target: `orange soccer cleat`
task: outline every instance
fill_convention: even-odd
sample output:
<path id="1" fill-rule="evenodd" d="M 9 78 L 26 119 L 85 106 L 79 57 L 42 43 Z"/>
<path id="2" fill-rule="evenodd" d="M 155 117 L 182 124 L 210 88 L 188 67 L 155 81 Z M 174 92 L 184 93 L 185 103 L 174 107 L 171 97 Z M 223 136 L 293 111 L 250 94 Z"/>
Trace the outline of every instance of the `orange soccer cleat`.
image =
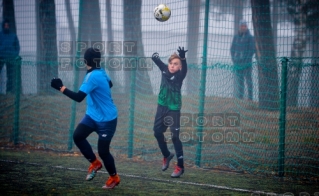
<path id="1" fill-rule="evenodd" d="M 88 181 L 92 180 L 95 176 L 98 170 L 100 170 L 102 167 L 102 163 L 97 159 L 93 162 L 92 162 L 88 170 L 88 173 L 86 179 Z"/>
<path id="2" fill-rule="evenodd" d="M 120 178 L 117 173 L 116 175 L 112 176 L 109 177 L 105 184 L 102 188 L 105 189 L 112 189 L 116 186 L 119 185 L 120 181 Z"/>

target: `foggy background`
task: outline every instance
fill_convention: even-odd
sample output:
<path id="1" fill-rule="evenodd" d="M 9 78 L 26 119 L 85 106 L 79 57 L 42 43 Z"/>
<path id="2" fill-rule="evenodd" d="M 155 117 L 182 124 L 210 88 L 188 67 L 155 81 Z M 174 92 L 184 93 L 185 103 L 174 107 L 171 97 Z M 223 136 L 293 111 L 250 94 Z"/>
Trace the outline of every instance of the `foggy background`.
<path id="1" fill-rule="evenodd" d="M 172 12 L 171 17 L 167 22 L 159 22 L 154 19 L 153 12 L 154 8 L 163 1 L 156 0 L 150 0 L 148 1 L 142 1 L 141 23 L 142 29 L 142 41 L 144 48 L 144 56 L 149 57 L 155 52 L 159 53 L 163 62 L 167 62 L 168 56 L 177 50 L 178 46 L 187 46 L 187 20 L 188 10 L 188 1 L 184 0 L 176 1 L 166 1 L 165 3 L 170 7 Z M 33 94 L 37 93 L 37 74 L 35 65 L 37 50 L 36 52 L 37 44 L 35 4 L 35 0 L 26 0 L 22 1 L 14 1 L 17 32 L 18 37 L 20 41 L 21 50 L 20 54 L 23 59 L 22 74 L 22 88 L 23 94 Z M 209 16 L 208 55 L 208 65 L 221 64 L 232 66 L 230 54 L 230 46 L 235 31 L 234 26 L 234 14 L 225 12 L 220 7 L 214 6 L 214 2 L 219 2 L 222 0 L 211 0 Z M 232 72 L 226 69 L 208 69 L 207 73 L 206 96 L 233 97 L 233 77 Z M 102 31 L 102 41 L 123 41 L 123 1 L 111 1 L 113 40 L 108 40 L 107 36 L 106 13 L 106 6 L 105 1 L 100 0 L 100 16 Z M 277 27 L 277 32 L 276 57 L 282 57 L 286 56 L 289 57 L 294 34 L 293 27 L 293 23 L 288 20 L 279 19 Z M 56 22 L 58 54 L 59 54 L 59 41 L 70 41 L 71 39 L 66 11 L 65 1 L 61 0 L 55 0 L 56 12 Z M 201 1 L 200 20 L 198 40 L 198 46 L 192 46 L 198 48 L 197 62 L 199 69 L 202 61 L 205 1 Z M 249 1 L 245 1 L 243 8 L 243 18 L 247 21 L 249 29 L 252 35 L 254 34 L 252 20 L 252 13 Z M 158 94 L 160 81 L 160 74 L 156 66 L 148 73 L 151 79 L 154 94 Z M 75 29 L 77 30 L 79 17 L 79 0 L 70 0 Z M 253 99 L 258 101 L 258 74 L 256 64 L 256 60 L 254 57 L 253 80 L 254 85 L 253 95 Z M 66 86 L 71 86 L 74 80 L 73 71 L 59 71 L 59 75 L 63 80 Z M 112 75 L 122 86 L 125 83 L 123 71 L 118 71 Z M 5 94 L 5 69 L 3 69 L 1 75 L 0 92 Z M 309 71 L 307 67 L 303 69 L 300 81 L 300 87 L 305 86 L 305 73 Z M 299 88 L 299 94 L 307 94 L 307 88 Z M 308 48 L 303 56 L 311 56 Z M 306 106 L 308 101 L 303 98 L 302 105 Z M 183 85 L 183 94 L 186 94 L 186 85 Z M 279 67 L 278 74 L 280 79 L 281 72 Z M 288 14 L 281 12 L 281 15 Z M 134 12 L 134 7 L 130 11 Z"/>

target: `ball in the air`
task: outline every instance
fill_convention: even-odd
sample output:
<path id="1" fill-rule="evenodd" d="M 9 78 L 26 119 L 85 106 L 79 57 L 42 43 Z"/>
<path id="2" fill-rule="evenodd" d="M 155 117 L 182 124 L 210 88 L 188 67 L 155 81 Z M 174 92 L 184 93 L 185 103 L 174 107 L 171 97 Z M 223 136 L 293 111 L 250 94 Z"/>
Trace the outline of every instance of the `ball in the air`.
<path id="1" fill-rule="evenodd" d="M 161 4 L 157 6 L 154 10 L 154 15 L 155 19 L 161 22 L 167 21 L 170 17 L 171 15 L 171 11 L 169 7 L 164 4 Z"/>

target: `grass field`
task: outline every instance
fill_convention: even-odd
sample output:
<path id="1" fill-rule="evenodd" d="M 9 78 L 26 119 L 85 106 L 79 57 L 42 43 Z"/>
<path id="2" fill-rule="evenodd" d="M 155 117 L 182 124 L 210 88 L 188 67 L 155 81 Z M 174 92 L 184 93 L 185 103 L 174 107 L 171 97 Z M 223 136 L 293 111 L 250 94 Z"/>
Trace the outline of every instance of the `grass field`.
<path id="1" fill-rule="evenodd" d="M 104 168 L 98 173 L 95 179 L 91 181 L 85 181 L 86 172 L 88 165 L 87 161 L 79 154 L 74 152 L 70 153 L 61 153 L 57 152 L 31 149 L 24 146 L 19 148 L 1 148 L 0 153 L 0 189 L 1 195 L 109 195 L 266 195 L 271 193 L 282 194 L 290 192 L 298 195 L 302 192 L 307 192 L 311 195 L 319 191 L 319 183 L 309 183 L 301 181 L 292 181 L 288 179 L 280 179 L 271 177 L 259 176 L 241 173 L 227 172 L 219 170 L 206 170 L 198 168 L 186 166 L 186 173 L 180 178 L 176 179 L 172 179 L 170 175 L 173 169 L 173 163 L 171 163 L 170 168 L 164 172 L 160 171 L 160 162 L 144 161 L 136 159 L 128 159 L 124 157 L 115 157 L 118 172 L 121 178 L 121 182 L 119 186 L 112 190 L 104 190 L 101 188 L 108 176 Z"/>
<path id="2" fill-rule="evenodd" d="M 279 111 L 270 111 L 258 109 L 258 102 L 243 101 L 230 98 L 206 97 L 205 102 L 205 110 L 206 114 L 235 112 L 240 114 L 240 129 L 252 131 L 255 136 L 255 143 L 217 144 L 210 141 L 214 133 L 223 131 L 224 127 L 203 127 L 203 131 L 207 134 L 206 141 L 202 146 L 201 155 L 201 167 L 213 168 L 222 164 L 229 164 L 230 168 L 234 167 L 238 170 L 267 175 L 277 174 L 278 167 L 279 125 Z M 70 143 L 72 144 L 72 133 L 75 127 L 71 127 L 71 115 L 75 115 L 74 126 L 78 124 L 85 113 L 86 104 L 82 103 L 73 105 L 70 99 L 54 91 L 54 95 L 25 95 L 21 96 L 19 112 L 19 125 L 18 142 L 40 148 L 67 151 Z M 117 149 L 119 154 L 127 154 L 128 149 L 133 149 L 133 156 L 143 156 L 144 160 L 151 160 L 158 159 L 159 151 L 153 135 L 152 127 L 156 110 L 157 96 L 137 94 L 135 100 L 134 117 L 130 116 L 129 94 L 114 93 L 114 100 L 118 108 L 119 114 L 116 135 L 112 141 L 113 147 Z M 318 110 L 314 108 L 287 108 L 286 137 L 285 149 L 286 153 L 285 168 L 286 176 L 301 177 L 318 177 L 319 172 L 318 135 L 317 127 L 319 126 Z M 5 146 L 13 140 L 14 132 L 14 111 L 15 97 L 11 95 L 0 95 L 0 146 Z M 188 163 L 194 165 L 197 154 L 197 130 L 195 126 L 181 127 L 181 131 L 195 137 L 183 146 Z M 196 96 L 183 96 L 183 112 L 190 114 L 197 114 L 198 100 Z M 133 137 L 129 140 L 130 119 L 134 119 L 132 130 Z M 89 138 L 92 144 L 96 146 L 96 138 L 94 134 Z M 129 141 L 134 144 L 129 146 Z M 71 150 L 76 150 L 73 145 Z"/>
<path id="3" fill-rule="evenodd" d="M 112 149 L 122 181 L 116 189 L 107 191 L 101 188 L 109 175 L 103 169 L 93 181 L 87 182 L 85 178 L 88 165 L 87 161 L 77 152 L 77 148 L 73 146 L 71 151 L 67 151 L 70 127 L 71 109 L 75 111 L 75 125 L 79 122 L 85 112 L 85 103 L 77 104 L 74 109 L 71 101 L 62 95 L 50 96 L 41 96 L 25 95 L 21 97 L 19 124 L 20 128 L 18 145 L 12 145 L 14 130 L 14 96 L 0 96 L 0 195 L 7 195 L 265 195 L 291 193 L 298 195 L 303 192 L 313 195 L 316 191 L 319 196 L 318 159 L 318 129 L 317 110 L 300 108 L 292 109 L 288 108 L 287 129 L 286 159 L 285 178 L 277 179 L 278 135 L 278 125 L 279 111 L 260 111 L 256 102 L 248 102 L 212 97 L 206 98 L 206 112 L 241 112 L 241 127 L 246 128 L 252 128 L 256 134 L 256 143 L 244 145 L 238 144 L 221 145 L 206 143 L 203 149 L 201 168 L 194 167 L 194 161 L 196 157 L 196 143 L 184 143 L 186 170 L 185 175 L 178 179 L 169 178 L 173 168 L 173 162 L 167 172 L 160 172 L 160 154 L 152 132 L 152 126 L 156 105 L 156 96 L 143 97 L 137 96 L 135 103 L 134 135 L 133 158 L 127 159 L 128 144 L 129 110 L 128 97 L 120 94 L 114 97 L 119 110 L 119 121 L 116 134 L 112 142 Z M 197 111 L 196 98 L 190 97 L 185 97 L 183 110 L 190 113 Z M 238 168 L 227 167 L 223 168 L 223 163 L 238 163 Z M 89 139 L 96 150 L 96 135 L 92 134 Z M 196 131 L 195 127 L 186 127 L 182 130 L 188 132 Z M 209 127 L 204 127 L 207 133 L 215 131 Z"/>

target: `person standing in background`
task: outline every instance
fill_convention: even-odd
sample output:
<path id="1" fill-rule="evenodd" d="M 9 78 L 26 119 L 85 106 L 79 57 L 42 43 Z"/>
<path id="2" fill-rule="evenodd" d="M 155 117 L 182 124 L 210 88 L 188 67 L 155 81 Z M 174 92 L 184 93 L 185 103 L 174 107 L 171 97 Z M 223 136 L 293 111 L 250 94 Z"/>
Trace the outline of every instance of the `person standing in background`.
<path id="1" fill-rule="evenodd" d="M 234 73 L 235 77 L 234 84 L 235 87 L 234 92 L 235 97 L 241 99 L 243 98 L 245 81 L 247 82 L 248 99 L 251 100 L 254 98 L 252 93 L 253 89 L 252 76 L 252 58 L 255 52 L 255 44 L 254 37 L 250 33 L 249 28 L 248 30 L 246 21 L 241 20 L 239 26 L 239 30 L 237 34 L 233 38 L 230 51 L 231 55 L 232 61 L 235 67 Z"/>
<path id="2" fill-rule="evenodd" d="M 22 77 L 17 75 L 16 64 L 16 62 L 20 64 L 17 66 L 21 66 L 21 58 L 19 55 L 20 51 L 20 47 L 19 40 L 16 34 L 10 31 L 10 24 L 9 20 L 4 20 L 2 24 L 2 32 L 0 32 L 0 74 L 4 65 L 6 65 L 7 75 L 7 80 L 6 91 L 7 93 L 16 91 L 17 90 L 15 86 L 16 77 Z"/>

